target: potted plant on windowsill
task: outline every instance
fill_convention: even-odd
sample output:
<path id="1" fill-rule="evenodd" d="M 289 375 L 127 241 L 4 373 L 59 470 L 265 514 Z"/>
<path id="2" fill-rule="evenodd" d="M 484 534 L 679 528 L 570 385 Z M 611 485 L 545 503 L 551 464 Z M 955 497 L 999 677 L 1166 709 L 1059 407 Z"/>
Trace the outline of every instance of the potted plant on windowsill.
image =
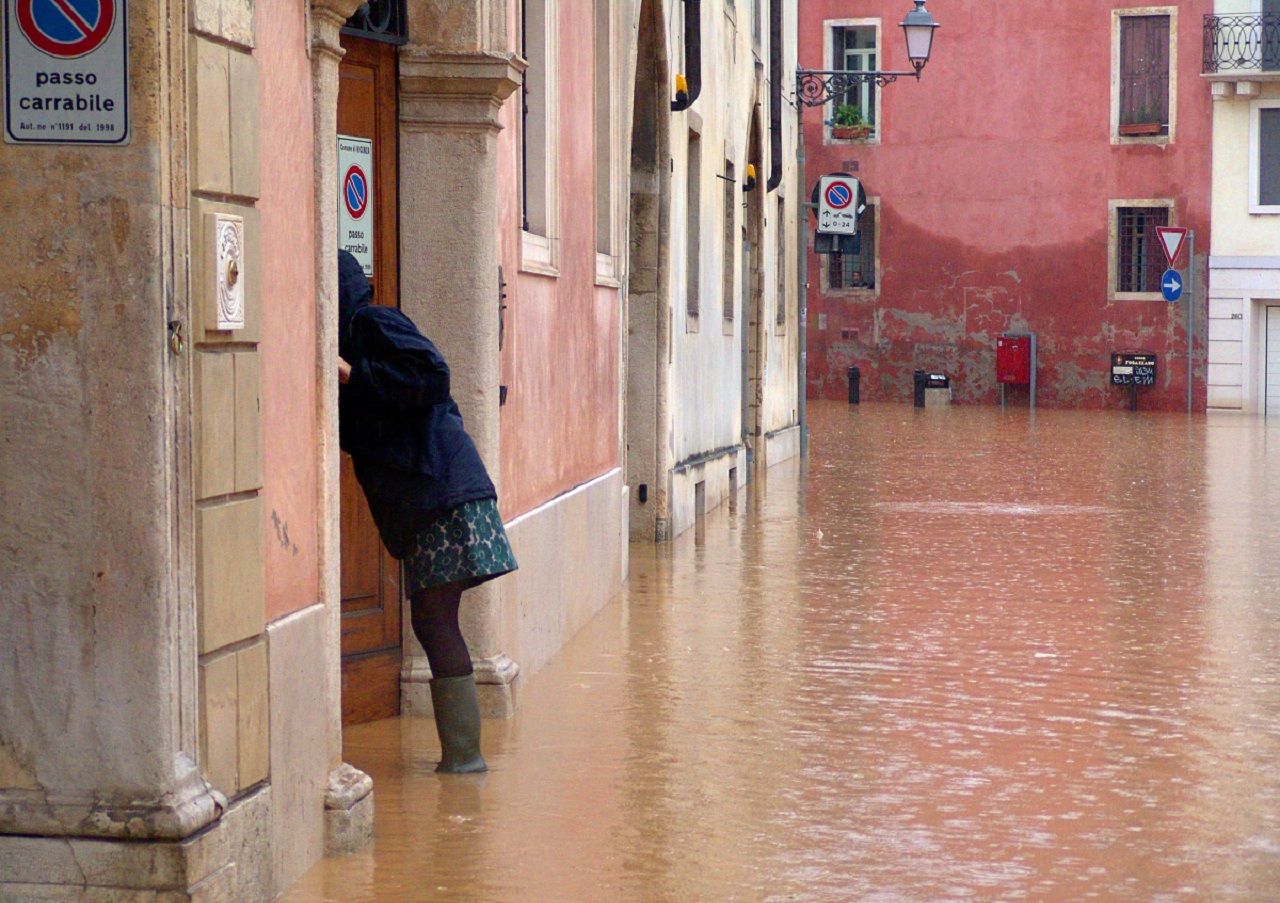
<path id="1" fill-rule="evenodd" d="M 1143 108 L 1131 122 L 1122 122 L 1119 126 L 1119 135 L 1124 137 L 1151 136 L 1161 135 L 1163 128 L 1160 115 L 1153 111 Z"/>
<path id="2" fill-rule="evenodd" d="M 835 107 L 831 123 L 832 127 L 832 138 L 840 140 L 859 140 L 869 138 L 874 128 L 865 121 L 857 107 L 849 104 L 840 104 Z"/>

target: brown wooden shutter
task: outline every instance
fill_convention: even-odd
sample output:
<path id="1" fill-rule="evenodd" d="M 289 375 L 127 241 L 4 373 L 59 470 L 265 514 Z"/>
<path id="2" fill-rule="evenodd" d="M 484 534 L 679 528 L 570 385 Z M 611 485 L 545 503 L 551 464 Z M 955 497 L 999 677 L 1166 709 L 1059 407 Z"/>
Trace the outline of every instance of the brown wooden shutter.
<path id="1" fill-rule="evenodd" d="M 1168 16 L 1129 16 L 1121 18 L 1120 53 L 1120 76 L 1121 82 L 1120 125 L 1156 123 L 1167 128 L 1169 120 L 1169 58 L 1170 20 Z"/>

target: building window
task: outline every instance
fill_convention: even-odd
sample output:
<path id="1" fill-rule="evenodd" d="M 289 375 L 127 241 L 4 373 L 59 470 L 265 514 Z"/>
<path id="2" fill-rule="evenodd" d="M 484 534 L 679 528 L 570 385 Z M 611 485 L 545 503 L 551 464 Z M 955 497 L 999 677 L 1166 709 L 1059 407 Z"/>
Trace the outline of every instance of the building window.
<path id="1" fill-rule="evenodd" d="M 700 196 L 702 161 L 702 151 L 700 135 L 690 130 L 688 138 L 686 183 L 686 300 L 687 324 L 690 331 L 696 331 L 700 310 L 701 249 L 700 236 L 700 221 L 701 207 Z"/>
<path id="2" fill-rule="evenodd" d="M 733 323 L 735 310 L 734 286 L 735 282 L 735 252 L 737 245 L 734 239 L 735 217 L 737 198 L 734 164 L 726 159 L 725 164 L 723 203 L 722 319 L 727 323 Z"/>
<path id="3" fill-rule="evenodd" d="M 780 196 L 777 200 L 777 215 L 775 228 L 776 238 L 776 256 L 775 267 L 777 275 L 776 310 L 776 319 L 775 324 L 778 328 L 778 334 L 782 334 L 782 329 L 786 326 L 787 253 L 787 232 L 785 212 L 785 200 Z"/>
<path id="4" fill-rule="evenodd" d="M 860 289 L 874 289 L 876 285 L 876 259 L 877 205 L 869 203 L 859 220 L 858 254 L 832 254 L 828 256 L 828 288 L 833 291 Z"/>
<path id="5" fill-rule="evenodd" d="M 596 231 L 596 250 L 603 255 L 612 255 L 614 243 L 613 192 L 613 163 L 614 153 L 613 130 L 614 93 L 612 76 L 612 24 L 611 9 L 614 4 L 608 0 L 595 0 L 595 169 Z"/>
<path id="6" fill-rule="evenodd" d="M 557 213 L 556 168 L 552 163 L 557 159 L 556 134 L 557 111 L 555 78 L 557 49 L 555 44 L 557 0 L 523 0 L 521 7 L 521 52 L 528 64 L 521 90 L 522 107 L 520 141 L 521 165 L 521 221 L 525 235 L 522 264 L 536 271 L 554 272 L 554 253 Z"/>
<path id="7" fill-rule="evenodd" d="M 1112 134 L 1114 143 L 1164 142 L 1172 139 L 1175 128 L 1176 108 L 1177 7 L 1167 6 L 1112 11 Z"/>
<path id="8" fill-rule="evenodd" d="M 847 71 L 875 71 L 878 67 L 877 44 L 878 28 L 874 25 L 846 25 L 831 27 L 832 43 L 831 57 L 833 69 Z M 855 110 L 863 124 L 870 127 L 875 134 L 877 116 L 877 86 L 873 83 L 863 83 L 852 87 L 834 102 L 829 114 L 830 118 L 835 119 L 837 106 L 846 106 Z"/>
<path id="9" fill-rule="evenodd" d="M 1250 213 L 1258 214 L 1280 214 L 1280 101 L 1270 100 L 1255 103 L 1252 112 L 1250 155 L 1251 183 Z"/>
<path id="10" fill-rule="evenodd" d="M 1169 225 L 1169 207 L 1155 207 L 1128 206 L 1116 208 L 1115 243 L 1116 276 L 1115 289 L 1117 293 L 1161 293 L 1160 279 L 1165 267 L 1165 258 L 1156 234 L 1156 228 Z"/>

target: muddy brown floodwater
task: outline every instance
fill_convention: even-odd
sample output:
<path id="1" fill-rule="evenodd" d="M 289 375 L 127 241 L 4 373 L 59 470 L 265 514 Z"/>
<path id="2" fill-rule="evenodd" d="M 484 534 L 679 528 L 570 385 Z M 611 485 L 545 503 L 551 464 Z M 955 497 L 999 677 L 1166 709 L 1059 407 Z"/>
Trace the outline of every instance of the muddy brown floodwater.
<path id="1" fill-rule="evenodd" d="M 376 779 L 376 838 L 362 854 L 320 863 L 285 897 L 289 901 L 423 900 L 584 901 L 799 900 L 1280 900 L 1280 427 L 1253 418 L 1012 411 L 813 404 L 810 463 L 781 465 L 666 548 L 633 546 L 630 588 L 522 687 L 520 714 L 509 723 L 486 723 L 487 777 L 439 779 L 432 721 L 392 720 L 347 731 L 347 759 Z"/>

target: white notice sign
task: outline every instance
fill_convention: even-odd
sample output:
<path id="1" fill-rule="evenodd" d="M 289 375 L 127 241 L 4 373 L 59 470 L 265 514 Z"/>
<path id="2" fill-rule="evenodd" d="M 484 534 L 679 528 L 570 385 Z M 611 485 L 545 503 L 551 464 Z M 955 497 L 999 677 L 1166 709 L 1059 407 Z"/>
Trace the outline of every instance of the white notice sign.
<path id="1" fill-rule="evenodd" d="M 860 197 L 859 184 L 857 179 L 845 176 L 823 176 L 819 183 L 819 210 L 818 233 L 856 236 Z"/>
<path id="2" fill-rule="evenodd" d="M 5 0 L 4 40 L 5 142 L 17 144 L 125 144 L 129 138 L 126 0 Z"/>
<path id="3" fill-rule="evenodd" d="M 374 268 L 373 142 L 369 139 L 338 135 L 338 150 L 339 200 L 338 206 L 339 234 L 339 247 L 348 251 L 360 262 L 366 275 L 372 277 Z"/>

